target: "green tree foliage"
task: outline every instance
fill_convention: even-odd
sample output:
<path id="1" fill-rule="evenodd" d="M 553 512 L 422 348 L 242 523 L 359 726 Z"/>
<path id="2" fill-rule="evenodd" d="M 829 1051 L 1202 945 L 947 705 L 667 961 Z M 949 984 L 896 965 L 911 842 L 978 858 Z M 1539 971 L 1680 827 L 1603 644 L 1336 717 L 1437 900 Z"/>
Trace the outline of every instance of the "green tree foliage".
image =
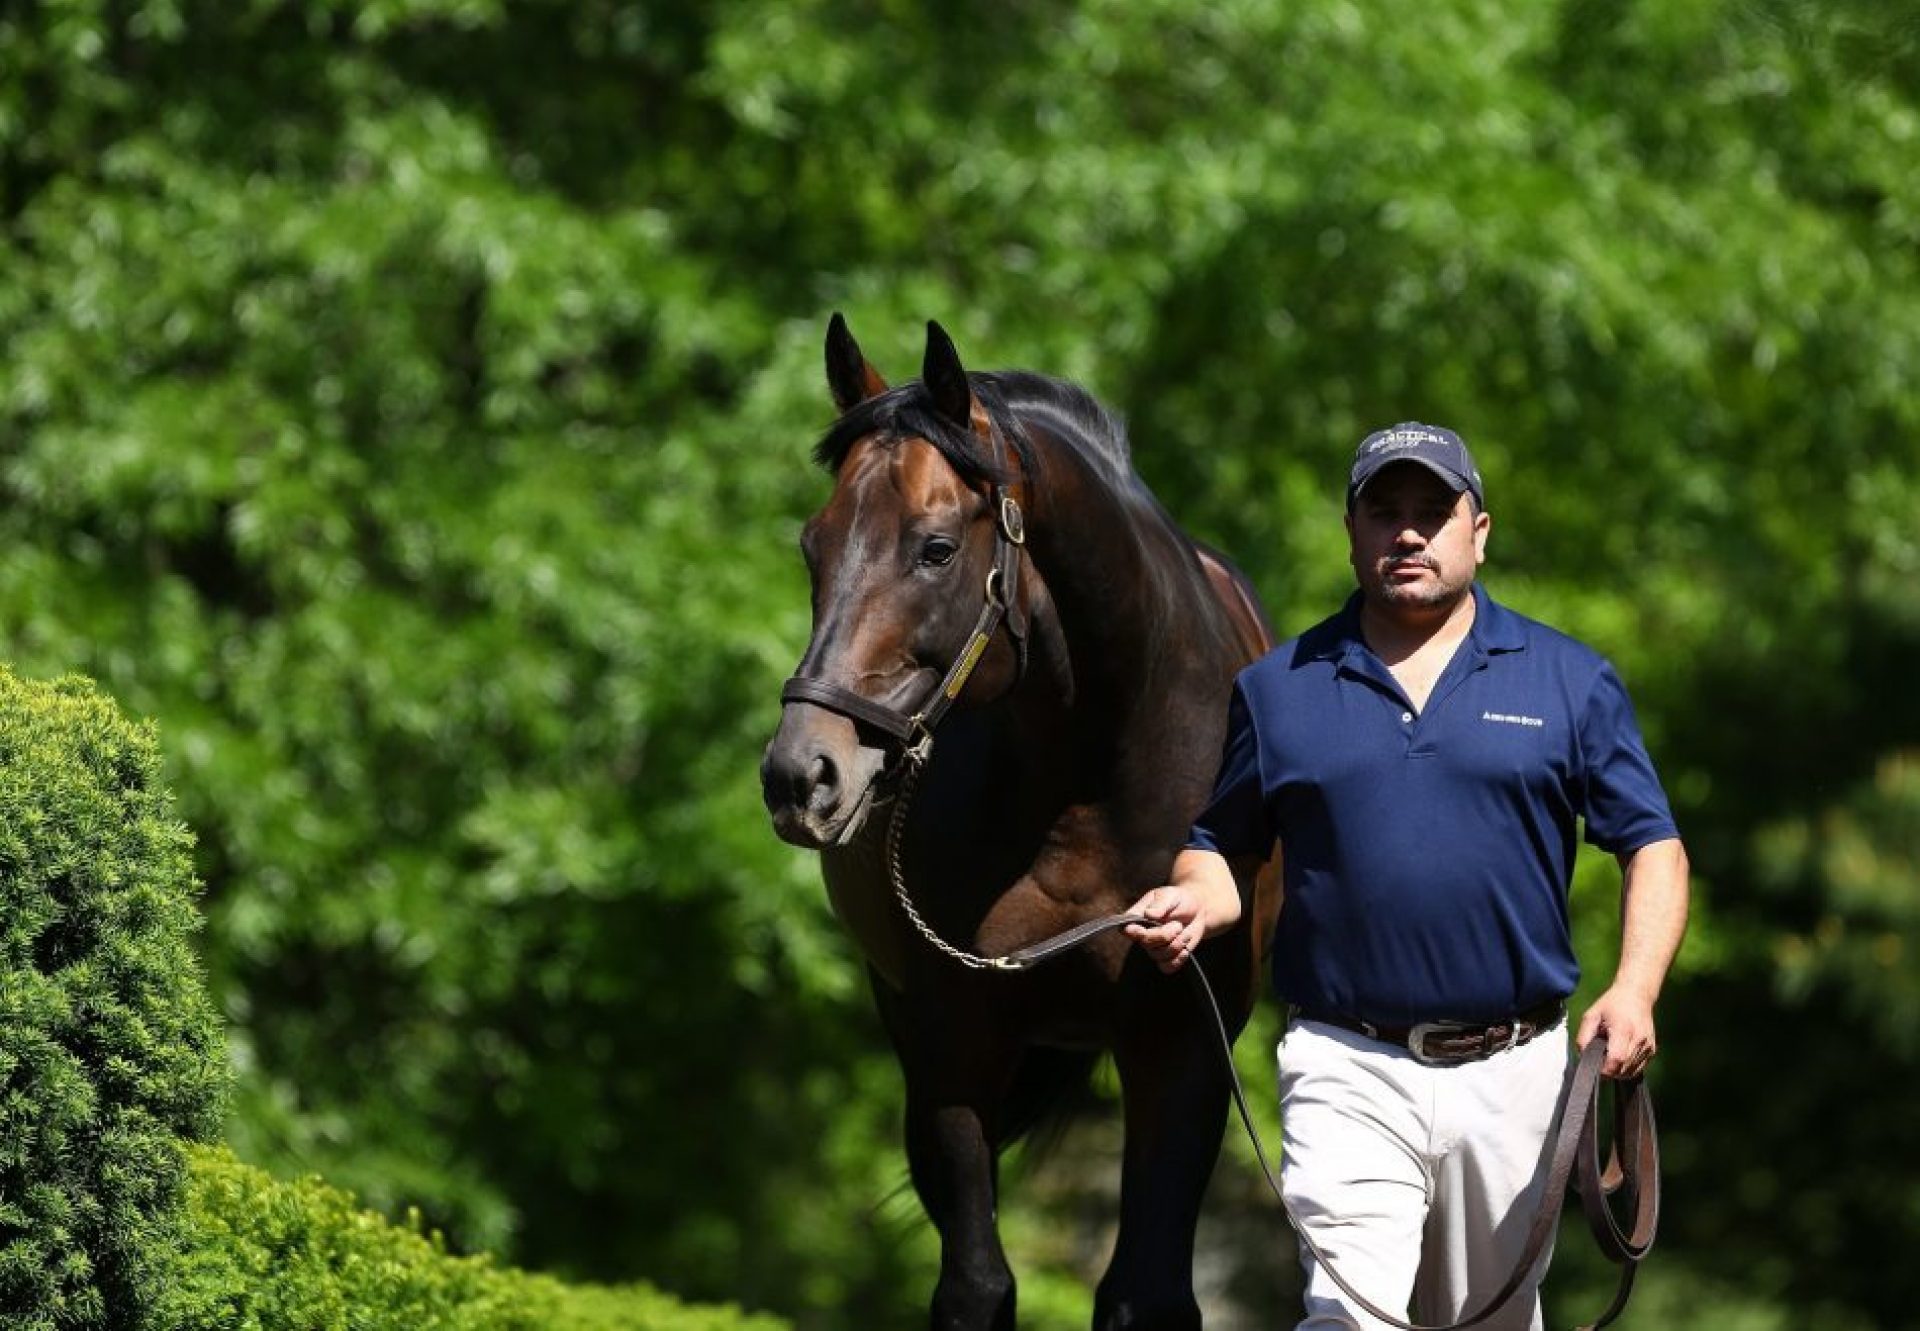
<path id="1" fill-rule="evenodd" d="M 744 1315 L 731 1308 L 685 1306 L 647 1285 L 569 1286 L 548 1277 L 502 1267 L 486 1256 L 452 1256 L 438 1234 L 423 1232 L 417 1212 L 398 1225 L 364 1209 L 348 1194 L 312 1178 L 287 1183 L 237 1161 L 225 1148 L 201 1147 L 190 1152 L 185 1259 L 173 1272 L 161 1315 L 168 1326 L 205 1331 L 410 1331 L 427 1326 L 445 1331 L 779 1331 L 784 1324 L 770 1317 Z"/>
<path id="2" fill-rule="evenodd" d="M 182 1144 L 218 1136 L 226 1077 L 218 1026 L 190 940 L 197 927 L 189 832 L 173 815 L 150 728 L 131 725 L 86 682 L 29 683 L 0 668 L 0 1321 L 19 1330 L 146 1327 L 163 1289 L 185 1169 Z"/>
<path id="3" fill-rule="evenodd" d="M 859 1308 L 841 1279 L 891 1294 L 899 1244 L 867 1239 L 857 1223 L 740 1258 L 763 1239 L 761 1213 L 803 1200 L 858 1218 L 899 1183 L 884 1060 L 809 865 L 776 849 L 760 813 L 753 759 L 774 719 L 777 675 L 805 620 L 778 514 L 810 481 L 803 455 L 821 412 L 784 401 L 758 429 L 741 417 L 769 338 L 753 294 L 679 239 L 667 196 L 628 198 L 590 146 L 639 140 L 648 69 L 675 65 L 640 18 L 554 5 L 513 26 L 487 8 L 81 5 L 1 17 L 7 282 L 0 285 L 4 642 L 17 662 L 83 667 L 165 726 L 208 889 L 209 959 L 241 1071 L 233 1137 L 253 1159 L 323 1175 L 388 1208 L 415 1201 L 462 1243 L 592 1272 L 662 1271 L 695 1292 Z M 522 145 L 506 126 L 559 119 Z"/>
<path id="4" fill-rule="evenodd" d="M 1920 25 L 1906 0 L 1355 4 L 1347 0 L 1095 0 L 980 6 L 778 0 L 636 6 L 461 0 L 64 0 L 0 18 L 0 651 L 34 673 L 82 669 L 166 727 L 209 898 L 208 958 L 240 1065 L 233 1138 L 247 1158 L 320 1172 L 387 1208 L 415 1202 L 460 1245 L 849 1324 L 905 1318 L 931 1277 L 893 1142 L 896 1085 L 808 862 L 766 834 L 753 769 L 807 625 L 796 525 L 825 489 L 803 458 L 829 413 L 817 366 L 824 314 L 841 307 L 884 370 L 912 374 L 922 319 L 941 318 L 977 367 L 1021 365 L 1078 378 L 1131 418 L 1137 465 L 1181 520 L 1249 568 L 1283 629 L 1304 627 L 1346 589 L 1338 475 L 1365 428 L 1412 415 L 1458 425 L 1487 466 L 1496 594 L 1599 644 L 1622 666 L 1680 809 L 1701 883 L 1695 930 L 1663 1012 L 1662 1100 L 1675 1193 L 1662 1260 L 1706 1288 L 1743 1291 L 1724 1325 L 1880 1326 L 1913 1306 L 1920 1208 L 1900 1106 L 1917 1095 L 1911 913 L 1898 896 L 1917 814 L 1905 774 L 1920 734 L 1906 663 L 1920 642 L 1920 400 L 1909 384 L 1920 355 Z M 1584 863 L 1577 898 L 1586 955 L 1602 972 L 1615 909 L 1608 865 Z M 1284 1244 L 1267 1210 L 1222 1226 L 1257 1286 Z M 1103 1256 L 1097 1227 L 1051 1268 L 1082 1287 Z M 1871 1157 L 1829 1125 L 1847 1104 Z"/>

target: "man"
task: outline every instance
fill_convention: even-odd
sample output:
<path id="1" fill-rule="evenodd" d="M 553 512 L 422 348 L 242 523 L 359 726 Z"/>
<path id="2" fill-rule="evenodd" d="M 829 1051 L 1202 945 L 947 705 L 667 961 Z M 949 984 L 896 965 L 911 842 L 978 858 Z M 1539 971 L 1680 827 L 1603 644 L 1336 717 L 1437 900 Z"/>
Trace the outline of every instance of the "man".
<path id="1" fill-rule="evenodd" d="M 1411 422 L 1369 435 L 1350 469 L 1346 520 L 1358 590 L 1342 611 L 1248 667 L 1236 680 L 1217 787 L 1169 877 L 1133 907 L 1159 923 L 1128 929 L 1165 971 L 1179 971 L 1202 938 L 1233 926 L 1243 907 L 1236 880 L 1281 844 L 1286 891 L 1273 949 L 1275 989 L 1294 1011 L 1278 1054 L 1287 1201 L 1334 1268 L 1373 1304 L 1429 1322 L 1451 1321 L 1477 1309 L 1513 1269 L 1541 1191 L 1567 1067 L 1565 1003 L 1578 981 L 1567 907 L 1577 828 L 1623 865 L 1623 945 L 1614 981 L 1580 1019 L 1575 1045 L 1607 1034 L 1606 1076 L 1637 1077 L 1656 1052 L 1653 1006 L 1686 926 L 1688 861 L 1623 687 L 1606 660 L 1576 641 L 1498 605 L 1474 581 L 1491 531 L 1479 472 L 1464 442 L 1450 430 Z M 1306 1328 L 1381 1326 L 1342 1295 L 1304 1249 Z M 1539 1328 L 1541 1261 L 1519 1293 L 1483 1328 Z"/>

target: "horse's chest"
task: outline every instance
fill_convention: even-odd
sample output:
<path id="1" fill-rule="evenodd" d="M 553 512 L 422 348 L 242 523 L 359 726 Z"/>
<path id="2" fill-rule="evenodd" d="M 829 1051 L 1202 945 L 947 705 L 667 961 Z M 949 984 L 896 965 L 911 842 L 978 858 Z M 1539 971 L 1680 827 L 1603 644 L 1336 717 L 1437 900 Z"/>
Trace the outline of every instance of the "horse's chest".
<path id="1" fill-rule="evenodd" d="M 883 847 L 878 838 L 865 838 L 846 848 L 822 855 L 822 870 L 830 906 L 869 964 L 895 989 L 904 989 L 907 966 L 907 942 L 901 928 L 901 917 L 889 885 Z"/>

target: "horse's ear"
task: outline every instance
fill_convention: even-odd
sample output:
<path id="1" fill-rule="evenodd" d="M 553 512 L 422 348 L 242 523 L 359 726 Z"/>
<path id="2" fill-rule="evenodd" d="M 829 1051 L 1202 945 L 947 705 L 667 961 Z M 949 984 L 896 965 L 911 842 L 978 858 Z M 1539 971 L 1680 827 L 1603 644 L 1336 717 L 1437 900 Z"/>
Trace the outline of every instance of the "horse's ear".
<path id="1" fill-rule="evenodd" d="M 828 384 L 835 404 L 843 414 L 859 403 L 886 391 L 889 385 L 865 358 L 841 314 L 836 311 L 830 318 L 825 347 L 825 361 Z"/>
<path id="2" fill-rule="evenodd" d="M 937 411 L 948 420 L 963 426 L 970 425 L 972 410 L 972 395 L 965 371 L 954 343 L 938 322 L 928 321 L 927 342 L 921 379 L 932 397 Z"/>

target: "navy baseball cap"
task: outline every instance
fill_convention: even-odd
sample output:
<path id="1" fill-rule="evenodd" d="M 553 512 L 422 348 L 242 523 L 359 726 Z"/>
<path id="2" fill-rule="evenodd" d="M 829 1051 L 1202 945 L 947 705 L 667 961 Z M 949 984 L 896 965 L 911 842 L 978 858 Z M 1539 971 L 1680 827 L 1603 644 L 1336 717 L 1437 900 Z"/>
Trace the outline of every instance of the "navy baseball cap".
<path id="1" fill-rule="evenodd" d="M 1384 467 L 1401 461 L 1418 463 L 1447 483 L 1457 493 L 1470 491 L 1479 510 L 1486 509 L 1481 475 L 1471 453 L 1459 435 L 1447 428 L 1409 421 L 1367 435 L 1357 449 L 1351 471 L 1346 503 L 1350 511 L 1364 486 Z"/>

